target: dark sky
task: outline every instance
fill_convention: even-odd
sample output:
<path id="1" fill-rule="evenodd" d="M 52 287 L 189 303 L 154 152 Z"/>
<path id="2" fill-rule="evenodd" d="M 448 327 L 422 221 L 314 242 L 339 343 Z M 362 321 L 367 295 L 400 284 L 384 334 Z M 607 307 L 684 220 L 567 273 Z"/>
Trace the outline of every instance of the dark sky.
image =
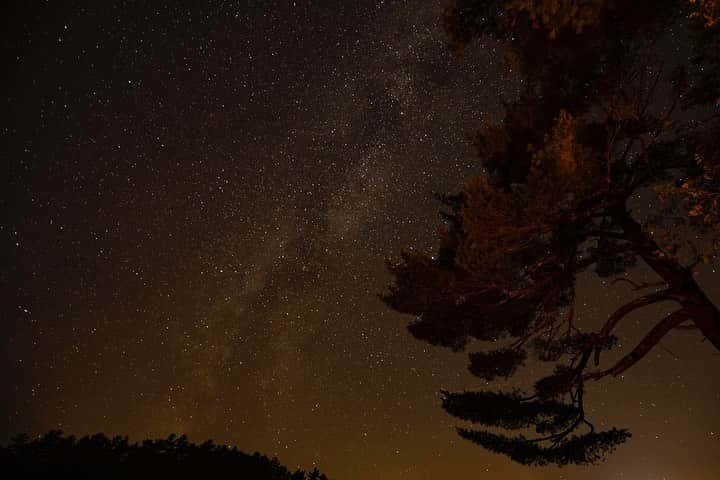
<path id="1" fill-rule="evenodd" d="M 503 65 L 499 46 L 475 45 L 458 58 L 449 52 L 438 22 L 445 1 L 265 1 L 187 2 L 18 2 L 3 13 L 0 235 L 4 255 L 0 272 L 3 395 L 0 438 L 61 428 L 69 433 L 129 434 L 133 439 L 187 432 L 193 441 L 209 438 L 277 456 L 288 466 L 311 467 L 314 462 L 336 480 L 469 478 L 526 480 L 551 479 L 710 480 L 720 468 L 720 356 L 691 333 L 680 333 L 623 378 L 597 386 L 589 401 L 597 420 L 631 428 L 635 437 L 599 468 L 529 469 L 474 447 L 454 435 L 455 421 L 440 410 L 437 390 L 479 386 L 466 370 L 466 356 L 416 342 L 404 329 L 408 319 L 387 310 L 376 297 L 389 280 L 382 261 L 404 247 L 431 248 L 439 222 L 433 193 L 455 190 L 480 169 L 469 142 L 480 121 L 499 117 L 501 96 L 513 97 L 519 82 Z M 581 279 L 579 315 L 598 320 L 621 301 L 622 287 L 603 286 L 590 277 Z M 636 315 L 620 333 L 638 336 L 658 311 Z M 718 274 L 707 268 L 699 279 L 715 301 L 720 300 Z"/>

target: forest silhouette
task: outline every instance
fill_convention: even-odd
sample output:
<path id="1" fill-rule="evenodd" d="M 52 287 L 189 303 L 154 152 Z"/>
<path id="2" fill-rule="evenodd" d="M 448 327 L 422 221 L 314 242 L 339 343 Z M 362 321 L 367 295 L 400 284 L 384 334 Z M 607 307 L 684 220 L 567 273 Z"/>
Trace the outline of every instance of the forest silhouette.
<path id="1" fill-rule="evenodd" d="M 316 467 L 309 473 L 299 469 L 291 471 L 277 460 L 258 453 L 247 454 L 234 447 L 216 444 L 211 440 L 198 444 L 190 442 L 185 435 L 177 436 L 173 434 L 164 439 L 150 439 L 137 443 L 130 443 L 127 437 L 118 436 L 110 438 L 100 433 L 79 438 L 64 435 L 62 431 L 56 430 L 31 440 L 27 435 L 16 436 L 9 445 L 0 448 L 0 462 L 5 472 L 12 472 L 16 478 L 92 478 L 115 479 L 140 478 L 226 478 L 264 480 L 328 480 Z"/>

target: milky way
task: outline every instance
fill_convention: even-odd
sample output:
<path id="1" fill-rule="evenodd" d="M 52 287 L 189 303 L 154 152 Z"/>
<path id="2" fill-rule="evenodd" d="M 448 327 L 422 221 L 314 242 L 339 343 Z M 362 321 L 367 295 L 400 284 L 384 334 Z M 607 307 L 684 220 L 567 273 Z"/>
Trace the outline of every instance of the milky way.
<path id="1" fill-rule="evenodd" d="M 471 147 L 472 133 L 482 121 L 500 118 L 502 98 L 513 98 L 521 84 L 502 61 L 502 46 L 478 43 L 459 56 L 451 53 L 439 24 L 444 1 L 408 2 L 205 2 L 126 2 L 17 5 L 5 19 L 2 136 L 3 183 L 1 236 L 6 257 L 2 265 L 2 304 L 3 440 L 18 432 L 40 433 L 54 427 L 77 434 L 100 431 L 140 438 L 186 432 L 195 440 L 213 439 L 278 456 L 285 464 L 307 468 L 316 463 L 336 480 L 462 477 L 531 479 L 570 478 L 710 478 L 720 465 L 711 451 L 720 452 L 720 386 L 706 365 L 720 366 L 710 347 L 681 333 L 671 354 L 662 350 L 619 382 L 596 392 L 597 416 L 632 428 L 637 436 L 606 464 L 595 469 L 533 470 L 517 466 L 455 438 L 454 421 L 437 408 L 439 388 L 472 388 L 476 383 L 466 370 L 465 357 L 416 342 L 404 328 L 408 319 L 388 311 L 376 297 L 388 282 L 383 260 L 405 248 L 432 249 L 439 221 L 434 193 L 458 190 L 469 176 L 482 171 Z M 585 315 L 599 317 L 608 309 L 591 305 L 594 298 L 618 300 L 619 290 L 587 286 Z M 714 299 L 720 298 L 716 276 L 706 271 L 704 284 Z"/>

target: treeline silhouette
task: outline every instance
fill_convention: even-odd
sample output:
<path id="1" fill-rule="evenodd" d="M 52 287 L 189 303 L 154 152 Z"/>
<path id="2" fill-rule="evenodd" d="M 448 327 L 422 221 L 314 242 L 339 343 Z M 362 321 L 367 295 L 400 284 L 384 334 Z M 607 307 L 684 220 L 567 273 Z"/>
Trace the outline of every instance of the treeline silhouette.
<path id="1" fill-rule="evenodd" d="M 124 479 L 129 478 L 221 478 L 267 480 L 327 480 L 326 476 L 316 468 L 307 473 L 299 469 L 292 472 L 280 463 L 277 458 L 269 458 L 259 453 L 247 454 L 234 447 L 215 444 L 211 439 L 199 445 L 189 442 L 185 435 L 177 436 L 173 434 L 164 439 L 150 439 L 137 443 L 129 443 L 128 438 L 118 436 L 110 438 L 101 433 L 79 438 L 64 435 L 62 431 L 56 430 L 33 439 L 23 434 L 16 436 L 9 445 L 0 447 L 0 472 L 12 472 L 13 478 L 34 478 L 39 477 Z"/>

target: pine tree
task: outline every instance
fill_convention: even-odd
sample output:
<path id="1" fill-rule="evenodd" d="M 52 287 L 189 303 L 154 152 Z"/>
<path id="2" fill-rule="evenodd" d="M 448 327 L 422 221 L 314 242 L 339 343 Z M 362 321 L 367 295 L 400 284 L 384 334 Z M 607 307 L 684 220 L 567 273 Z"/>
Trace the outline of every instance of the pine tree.
<path id="1" fill-rule="evenodd" d="M 470 48 L 475 39 L 490 37 L 506 47 L 508 65 L 522 78 L 524 87 L 516 99 L 507 102 L 504 120 L 482 125 L 475 141 L 484 172 L 468 181 L 462 193 L 439 197 L 446 209 L 436 255 L 408 251 L 388 263 L 394 281 L 383 298 L 392 309 L 415 316 L 408 328 L 417 339 L 459 351 L 476 339 L 485 347 L 469 354 L 469 372 L 489 382 L 513 376 L 529 359 L 555 364 L 553 373 L 536 381 L 533 392 L 503 391 L 443 392 L 443 408 L 451 415 L 486 428 L 459 428 L 459 435 L 492 451 L 529 465 L 597 463 L 631 435 L 623 428 L 598 432 L 586 416 L 584 400 L 587 383 L 618 376 L 637 363 L 674 329 L 693 329 L 720 350 L 720 312 L 695 281 L 697 265 L 717 262 L 720 245 L 720 5 L 719 0 L 457 0 L 443 18 L 454 51 Z M 643 294 L 616 309 L 600 326 L 581 325 L 575 315 L 576 277 L 588 269 Z M 605 351 L 618 347 L 615 329 L 630 313 L 663 302 L 674 302 L 676 309 L 650 326 L 645 337 L 608 366 Z M 644 218 L 628 209 L 628 199 L 639 194 L 655 196 L 660 207 Z M 659 277 L 653 282 L 635 281 L 625 275 L 642 261 Z M 668 54 L 668 31 L 676 31 L 675 43 L 692 51 L 691 57 Z"/>
<path id="2" fill-rule="evenodd" d="M 314 467 L 312 471 L 308 474 L 307 479 L 308 480 L 320 480 L 321 476 L 321 474 L 317 467 Z"/>

